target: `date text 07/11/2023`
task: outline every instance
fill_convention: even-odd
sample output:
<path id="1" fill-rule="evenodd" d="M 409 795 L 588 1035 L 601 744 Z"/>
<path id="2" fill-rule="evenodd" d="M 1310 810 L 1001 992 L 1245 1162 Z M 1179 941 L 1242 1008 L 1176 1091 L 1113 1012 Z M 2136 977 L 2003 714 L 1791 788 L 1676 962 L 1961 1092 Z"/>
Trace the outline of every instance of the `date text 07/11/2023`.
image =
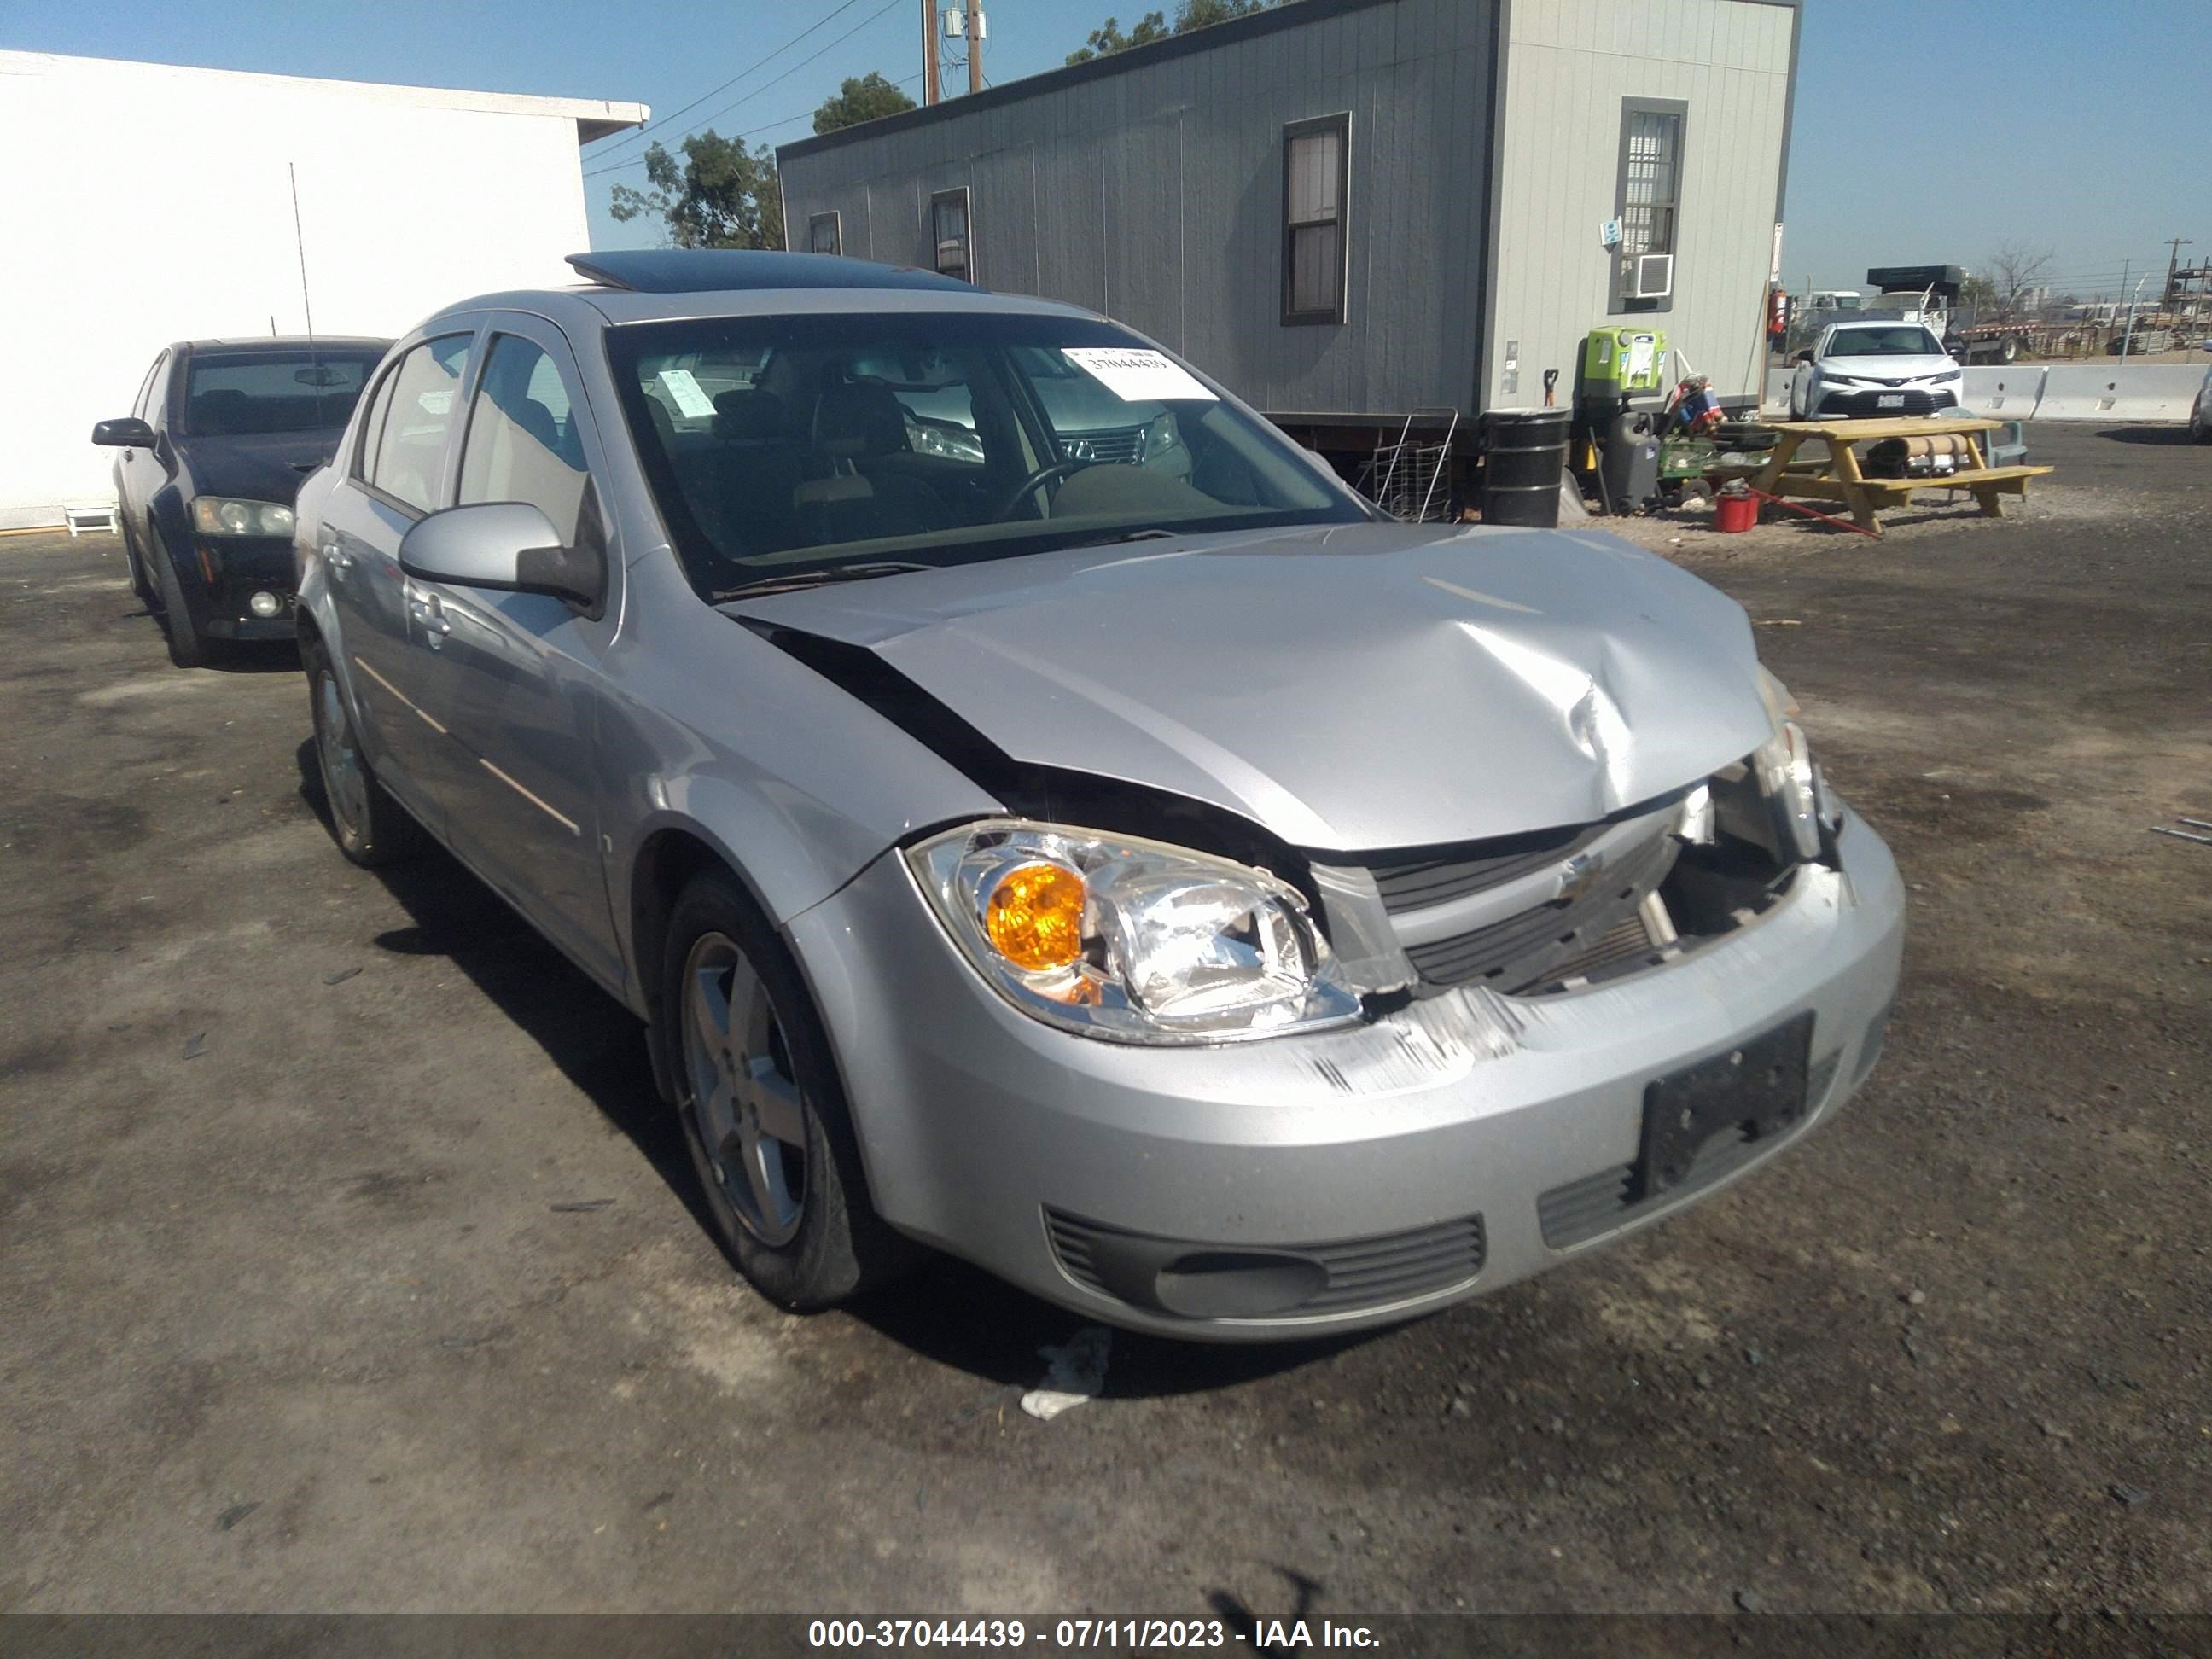
<path id="1" fill-rule="evenodd" d="M 1030 1621 L 1018 1619 L 932 1620 L 911 1618 L 814 1620 L 805 1632 L 809 1648 L 1049 1648 L 1060 1650 L 1224 1649 L 1233 1644 L 1261 1651 L 1297 1652 L 1318 1648 L 1371 1650 L 1380 1645 L 1374 1631 L 1364 1626 L 1327 1620 L 1253 1620 L 1248 1628 L 1218 1620 L 1105 1619 L 1088 1617 Z"/>

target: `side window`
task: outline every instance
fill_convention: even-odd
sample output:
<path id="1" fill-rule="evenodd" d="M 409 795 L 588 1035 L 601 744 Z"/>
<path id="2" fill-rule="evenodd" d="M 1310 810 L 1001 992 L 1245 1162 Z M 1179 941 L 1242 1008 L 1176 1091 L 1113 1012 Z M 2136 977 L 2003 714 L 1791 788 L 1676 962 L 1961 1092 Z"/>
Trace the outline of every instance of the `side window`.
<path id="1" fill-rule="evenodd" d="M 370 479 L 381 435 L 389 411 L 398 377 L 397 368 L 383 375 L 373 393 L 362 422 L 361 434 L 351 470 L 352 477 L 365 483 Z"/>
<path id="2" fill-rule="evenodd" d="M 580 544 L 579 516 L 588 477 L 572 392 L 554 358 L 534 343 L 514 335 L 495 335 L 467 427 L 458 503 L 526 501 L 539 507 L 568 545 Z"/>
<path id="3" fill-rule="evenodd" d="M 1285 129 L 1284 289 L 1282 321 L 1285 325 L 1342 323 L 1346 318 L 1349 114 L 1339 114 L 1292 124 Z"/>
<path id="4" fill-rule="evenodd" d="M 841 217 L 835 210 L 811 216 L 809 221 L 809 250 L 818 254 L 836 255 L 842 254 Z"/>
<path id="5" fill-rule="evenodd" d="M 167 354 L 159 352 L 143 380 L 132 410 L 133 415 L 139 418 L 150 421 L 152 417 L 149 412 L 151 392 L 161 374 Z"/>
<path id="6" fill-rule="evenodd" d="M 364 447 L 363 462 L 367 483 L 405 504 L 425 512 L 434 510 L 447 434 L 457 416 L 458 391 L 466 371 L 472 337 L 462 333 L 427 341 L 409 352 L 378 394 L 379 409 L 371 409 L 372 420 L 381 417 Z"/>
<path id="7" fill-rule="evenodd" d="M 934 268 L 938 272 L 973 283 L 970 197 L 966 186 L 933 194 L 930 210 L 931 234 L 934 251 Z"/>

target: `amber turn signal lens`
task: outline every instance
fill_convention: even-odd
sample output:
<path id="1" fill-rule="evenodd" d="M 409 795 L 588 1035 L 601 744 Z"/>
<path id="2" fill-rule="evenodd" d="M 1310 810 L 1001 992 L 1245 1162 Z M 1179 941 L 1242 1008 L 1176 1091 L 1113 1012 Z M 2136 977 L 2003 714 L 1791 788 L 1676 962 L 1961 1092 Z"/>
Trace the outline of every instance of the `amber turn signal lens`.
<path id="1" fill-rule="evenodd" d="M 1018 865 L 1000 878 L 986 904 L 984 928 L 994 948 L 1014 966 L 1033 972 L 1070 967 L 1081 958 L 1085 887 L 1081 876 L 1058 864 L 1036 861 Z"/>

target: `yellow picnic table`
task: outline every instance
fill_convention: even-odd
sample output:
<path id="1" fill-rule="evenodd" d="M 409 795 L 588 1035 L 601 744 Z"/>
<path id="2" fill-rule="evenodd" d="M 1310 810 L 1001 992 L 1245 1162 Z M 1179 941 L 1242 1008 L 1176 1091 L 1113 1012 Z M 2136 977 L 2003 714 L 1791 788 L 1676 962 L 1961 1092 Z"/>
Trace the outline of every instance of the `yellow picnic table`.
<path id="1" fill-rule="evenodd" d="M 1905 418 L 1783 422 L 1772 428 L 1781 435 L 1770 456 L 1749 479 L 1753 489 L 1780 497 L 1804 497 L 1839 502 L 1849 507 L 1855 522 L 1875 535 L 1881 535 L 1879 511 L 1904 504 L 1911 494 L 1933 489 L 1972 490 L 1984 516 L 2002 517 L 2001 495 L 2025 496 L 2028 479 L 2054 472 L 2052 466 L 1988 465 L 1981 435 L 2008 423 L 1994 418 Z M 1945 434 L 1964 438 L 1968 464 L 1948 474 L 1891 478 L 1866 477 L 1856 452 L 1857 446 L 1890 439 L 1926 437 Z M 1797 461 L 1799 447 L 1811 439 L 1823 440 L 1828 451 L 1825 461 Z"/>

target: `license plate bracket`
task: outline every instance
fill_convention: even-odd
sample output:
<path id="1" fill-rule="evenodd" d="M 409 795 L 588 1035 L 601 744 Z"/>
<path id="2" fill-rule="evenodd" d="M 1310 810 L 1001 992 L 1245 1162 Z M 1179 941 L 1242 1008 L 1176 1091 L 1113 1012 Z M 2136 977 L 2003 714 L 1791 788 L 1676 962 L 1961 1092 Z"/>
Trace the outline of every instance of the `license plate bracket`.
<path id="1" fill-rule="evenodd" d="M 1878 394 L 1876 400 L 1876 407 L 1887 409 L 1893 408 L 1900 410 L 1905 406 L 1905 399 L 1902 393 Z"/>
<path id="2" fill-rule="evenodd" d="M 1638 1199 L 1660 1195 L 1683 1183 L 1699 1150 L 1716 1135 L 1732 1132 L 1750 1141 L 1782 1133 L 1801 1122 L 1808 1109 L 1809 1055 L 1814 1016 L 1809 1011 L 1762 1035 L 1646 1085 L 1636 1184 Z"/>

